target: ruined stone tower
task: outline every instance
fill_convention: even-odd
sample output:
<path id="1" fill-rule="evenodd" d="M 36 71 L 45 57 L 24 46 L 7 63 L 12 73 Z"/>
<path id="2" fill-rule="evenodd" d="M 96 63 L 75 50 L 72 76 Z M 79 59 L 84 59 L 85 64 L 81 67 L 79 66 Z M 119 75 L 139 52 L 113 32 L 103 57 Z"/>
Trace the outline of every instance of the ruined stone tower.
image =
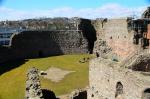
<path id="1" fill-rule="evenodd" d="M 97 58 L 93 59 L 90 61 L 89 72 L 89 82 L 88 99 L 150 99 L 150 47 L 149 30 L 150 18 L 150 7 L 148 7 L 146 11 L 143 14 L 141 19 L 134 20 L 132 19 L 111 19 L 107 20 L 103 26 L 99 25 L 99 28 L 97 27 L 98 28 L 100 32 L 97 33 L 98 37 L 96 42 L 94 46 L 94 51 L 97 56 Z"/>

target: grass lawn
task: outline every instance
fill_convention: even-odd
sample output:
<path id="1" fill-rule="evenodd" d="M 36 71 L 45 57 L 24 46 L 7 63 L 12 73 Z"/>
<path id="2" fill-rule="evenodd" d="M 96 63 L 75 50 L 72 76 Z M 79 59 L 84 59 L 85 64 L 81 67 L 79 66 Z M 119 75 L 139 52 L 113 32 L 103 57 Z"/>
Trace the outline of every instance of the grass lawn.
<path id="1" fill-rule="evenodd" d="M 24 99 L 25 93 L 26 74 L 27 70 L 31 67 L 35 67 L 39 69 L 40 70 L 45 70 L 51 67 L 56 67 L 67 70 L 75 71 L 77 71 L 68 75 L 61 81 L 57 83 L 52 82 L 49 80 L 41 77 L 41 85 L 42 89 L 48 89 L 54 91 L 56 95 L 60 95 L 68 93 L 72 91 L 74 90 L 72 89 L 82 88 L 86 87 L 88 84 L 88 63 L 79 63 L 79 60 L 85 57 L 92 57 L 92 55 L 87 55 L 87 54 L 85 55 L 68 55 L 56 56 L 45 58 L 32 59 L 28 59 L 26 62 L 18 64 L 14 63 L 11 62 L 4 65 L 2 64 L 0 64 L 0 70 L 1 75 L 0 76 L 0 99 Z M 11 69 L 6 71 L 6 68 L 7 66 L 11 68 Z M 14 64 L 16 68 L 12 68 Z M 3 71 L 3 69 L 4 69 L 5 72 L 1 73 Z M 4 67 L 5 68 L 1 68 L 1 67 Z"/>

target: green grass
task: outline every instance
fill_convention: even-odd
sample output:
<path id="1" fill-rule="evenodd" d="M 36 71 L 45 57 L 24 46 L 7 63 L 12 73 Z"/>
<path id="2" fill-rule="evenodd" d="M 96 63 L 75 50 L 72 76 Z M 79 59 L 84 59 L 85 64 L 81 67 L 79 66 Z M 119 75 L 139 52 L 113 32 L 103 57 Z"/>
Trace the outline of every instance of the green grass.
<path id="1" fill-rule="evenodd" d="M 60 95 L 68 93 L 78 88 L 83 88 L 87 86 L 88 84 L 88 63 L 79 63 L 78 61 L 83 58 L 86 57 L 92 57 L 92 55 L 63 55 L 61 56 L 56 56 L 45 58 L 34 59 L 30 59 L 23 64 L 22 65 L 18 64 L 17 65 L 13 63 L 8 63 L 4 65 L 0 65 L 0 67 L 6 66 L 15 67 L 11 65 L 16 65 L 16 68 L 10 69 L 12 70 L 7 71 L 0 75 L 0 99 L 24 99 L 25 93 L 26 74 L 27 70 L 32 67 L 35 67 L 39 69 L 40 70 L 45 70 L 53 66 L 54 67 L 56 67 L 67 70 L 75 71 L 77 71 L 68 75 L 61 81 L 57 83 L 52 82 L 49 80 L 41 77 L 41 85 L 42 89 L 48 89 L 54 91 L 56 95 Z M 6 70 L 6 67 L 3 69 Z M 0 68 L 2 73 L 2 69 Z"/>

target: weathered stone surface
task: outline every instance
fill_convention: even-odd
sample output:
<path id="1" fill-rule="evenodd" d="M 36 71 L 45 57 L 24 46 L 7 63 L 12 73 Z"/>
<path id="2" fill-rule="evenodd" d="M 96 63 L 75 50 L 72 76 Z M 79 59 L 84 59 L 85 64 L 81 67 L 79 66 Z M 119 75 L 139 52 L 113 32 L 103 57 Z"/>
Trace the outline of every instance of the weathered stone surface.
<path id="1" fill-rule="evenodd" d="M 130 54 L 136 51 L 136 47 L 138 47 L 133 44 L 133 40 L 134 32 L 133 34 L 130 30 L 129 32 L 129 21 L 131 21 L 127 18 L 123 18 L 123 19 L 106 19 L 102 21 L 102 18 L 101 20 L 97 20 L 95 24 L 97 24 L 98 25 L 94 25 L 97 31 L 97 41 L 95 42 L 94 49 L 94 53 L 99 53 L 99 56 L 106 56 L 107 54 L 108 58 L 114 59 L 112 58 L 116 57 L 116 59 L 121 60 L 126 59 L 130 52 Z"/>
<path id="2" fill-rule="evenodd" d="M 107 57 L 107 54 L 111 52 L 113 50 L 107 45 L 106 41 L 104 41 L 101 39 L 100 39 L 96 41 L 94 45 L 95 45 L 94 48 L 93 53 L 98 57 Z"/>
<path id="3" fill-rule="evenodd" d="M 19 59 L 41 57 L 43 57 L 55 55 L 72 54 L 85 53 L 89 53 L 89 45 L 88 41 L 81 31 L 24 31 L 26 32 L 18 33 L 20 34 L 14 36 L 12 40 L 11 46 L 9 48 L 3 47 L 0 48 L 0 62 L 6 61 L 14 59 Z"/>
<path id="4" fill-rule="evenodd" d="M 27 74 L 26 87 L 26 94 L 25 99 L 45 99 L 41 97 L 43 97 L 43 96 L 40 83 L 39 77 L 39 73 L 38 69 L 34 68 L 33 68 L 29 69 L 29 70 Z"/>
<path id="5" fill-rule="evenodd" d="M 149 99 L 147 98 L 142 98 L 144 91 L 144 90 L 149 89 L 150 83 L 150 76 L 146 76 L 143 74 L 139 72 L 132 71 L 131 69 L 123 68 L 121 68 L 119 63 L 111 61 L 112 60 L 107 59 L 97 58 L 98 59 L 93 59 L 90 63 L 89 79 L 90 83 L 90 87 L 88 91 L 88 99 L 125 99 Z M 117 83 L 121 83 L 122 85 L 122 91 L 120 92 L 116 91 L 118 90 L 117 85 Z"/>
<path id="6" fill-rule="evenodd" d="M 17 53 L 23 57 L 41 57 L 53 55 L 71 54 L 82 53 L 87 53 L 88 51 L 88 42 L 85 37 L 84 38 L 82 32 L 78 31 L 25 31 L 27 32 L 23 32 L 15 36 L 12 41 L 12 47 L 16 53 L 17 55 Z"/>
<path id="7" fill-rule="evenodd" d="M 147 30 L 147 25 L 149 22 L 149 12 L 148 9 L 145 13 L 145 17 L 143 17 L 148 19 L 141 19 L 133 21 L 133 24 L 135 21 L 135 25 L 131 24 L 131 19 L 112 19 L 108 20 L 103 23 L 99 20 L 96 22 L 98 23 L 96 29 L 100 32 L 97 32 L 97 39 L 102 39 L 103 43 L 95 43 L 94 52 L 98 57 L 98 58 L 93 59 L 90 61 L 89 74 L 89 82 L 88 99 L 149 99 L 150 95 L 150 72 L 149 74 L 150 68 L 149 62 L 150 60 L 150 51 L 149 47 L 143 47 L 148 49 L 142 49 L 143 46 L 149 46 L 148 40 L 145 36 L 144 38 L 145 33 Z M 138 39 L 137 42 L 138 42 L 136 46 L 133 42 L 135 42 L 135 37 L 139 38 Z M 114 56 L 115 56 L 115 61 L 112 60 Z M 111 48 L 111 50 L 106 50 L 107 48 Z M 107 56 L 105 55 L 109 56 L 107 58 L 102 56 Z M 99 46 L 99 45 L 103 45 L 104 46 Z M 101 53 L 103 54 L 98 54 Z"/>

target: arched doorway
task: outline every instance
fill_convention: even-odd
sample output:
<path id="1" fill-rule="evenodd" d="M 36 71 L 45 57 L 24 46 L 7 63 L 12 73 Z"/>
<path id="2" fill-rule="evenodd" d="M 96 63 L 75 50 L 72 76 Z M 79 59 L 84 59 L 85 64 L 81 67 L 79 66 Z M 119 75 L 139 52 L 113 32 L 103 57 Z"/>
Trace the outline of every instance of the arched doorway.
<path id="1" fill-rule="evenodd" d="M 123 90 L 123 86 L 121 82 L 117 82 L 116 86 L 116 90 L 115 97 L 116 99 L 120 99 L 121 96 L 122 98 Z"/>
<path id="2" fill-rule="evenodd" d="M 145 90 L 144 91 L 142 95 L 142 99 L 150 99 L 150 88 L 148 88 Z"/>

